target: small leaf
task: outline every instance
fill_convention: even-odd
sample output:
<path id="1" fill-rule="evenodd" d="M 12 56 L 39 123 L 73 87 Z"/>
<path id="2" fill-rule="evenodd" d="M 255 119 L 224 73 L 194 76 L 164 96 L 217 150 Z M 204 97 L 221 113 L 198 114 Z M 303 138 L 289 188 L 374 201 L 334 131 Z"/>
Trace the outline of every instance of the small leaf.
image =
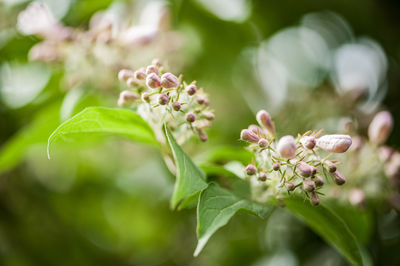
<path id="1" fill-rule="evenodd" d="M 48 140 L 48 156 L 50 153 L 50 148 L 53 142 L 59 139 L 75 138 L 82 135 L 95 134 L 107 134 L 120 136 L 128 138 L 131 140 L 147 144 L 157 145 L 158 143 L 150 126 L 136 113 L 130 110 L 124 109 L 118 109 L 99 107 L 89 107 L 84 110 L 63 123 L 52 133 Z"/>
<path id="2" fill-rule="evenodd" d="M 168 143 L 172 151 L 175 162 L 177 169 L 177 173 L 174 191 L 172 196 L 171 203 L 171 207 L 175 209 L 178 205 L 181 209 L 182 208 L 193 202 L 193 198 L 198 196 L 200 192 L 208 186 L 205 180 L 205 175 L 193 162 L 183 151 L 177 143 L 169 129 L 165 125 L 163 126 L 165 135 L 168 141 Z"/>
<path id="3" fill-rule="evenodd" d="M 218 229 L 227 224 L 233 215 L 240 210 L 248 211 L 262 218 L 266 217 L 272 209 L 272 207 L 267 205 L 258 203 L 245 199 L 239 197 L 227 190 L 222 188 L 215 183 L 210 183 L 207 189 L 204 190 L 200 195 L 197 211 L 197 227 L 198 243 L 193 256 L 197 256 L 201 251 L 209 239 Z"/>
<path id="4" fill-rule="evenodd" d="M 322 205 L 316 206 L 312 206 L 309 202 L 297 197 L 292 197 L 284 200 L 287 208 L 293 213 L 304 221 L 317 233 L 340 252 L 352 265 L 363 265 L 362 251 L 355 237 L 343 220 L 328 208 Z"/>

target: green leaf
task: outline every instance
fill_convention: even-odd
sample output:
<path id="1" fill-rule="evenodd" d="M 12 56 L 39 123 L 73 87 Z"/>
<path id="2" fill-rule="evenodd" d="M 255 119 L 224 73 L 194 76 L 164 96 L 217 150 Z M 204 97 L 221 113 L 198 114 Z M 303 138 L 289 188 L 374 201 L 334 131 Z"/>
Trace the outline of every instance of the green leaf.
<path id="1" fill-rule="evenodd" d="M 252 152 L 246 149 L 240 148 L 235 148 L 227 146 L 217 146 L 219 147 L 212 148 L 201 154 L 201 155 L 197 156 L 195 161 L 200 164 L 208 164 L 212 163 L 217 164 L 221 164 L 226 163 L 232 161 L 238 161 L 244 164 L 249 164 L 254 156 Z"/>
<path id="2" fill-rule="evenodd" d="M 355 237 L 343 220 L 332 211 L 323 205 L 316 206 L 312 206 L 309 202 L 297 197 L 292 197 L 284 200 L 288 209 L 305 222 L 326 241 L 334 247 L 353 265 L 364 265 L 362 255 L 361 249 Z"/>
<path id="3" fill-rule="evenodd" d="M 258 203 L 245 199 L 239 197 L 227 190 L 222 188 L 215 183 L 210 183 L 207 189 L 204 190 L 200 195 L 197 211 L 197 229 L 198 243 L 193 256 L 197 256 L 201 251 L 211 236 L 220 228 L 228 223 L 232 216 L 240 210 L 244 210 L 265 219 L 272 209 L 272 207 L 268 205 Z"/>
<path id="4" fill-rule="evenodd" d="M 136 113 L 130 110 L 99 107 L 88 107 L 59 126 L 51 135 L 48 140 L 48 154 L 50 158 L 50 149 L 53 142 L 59 139 L 73 139 L 82 136 L 100 134 L 115 135 L 125 137 L 133 141 L 153 145 L 159 145 L 150 126 Z"/>
<path id="5" fill-rule="evenodd" d="M 205 180 L 205 175 L 193 162 L 183 151 L 177 143 L 169 129 L 164 125 L 163 127 L 165 135 L 172 152 L 177 170 L 177 173 L 174 191 L 171 200 L 171 207 L 174 208 L 178 207 L 182 208 L 189 205 L 194 201 L 194 198 L 197 198 L 198 194 L 208 186 Z"/>

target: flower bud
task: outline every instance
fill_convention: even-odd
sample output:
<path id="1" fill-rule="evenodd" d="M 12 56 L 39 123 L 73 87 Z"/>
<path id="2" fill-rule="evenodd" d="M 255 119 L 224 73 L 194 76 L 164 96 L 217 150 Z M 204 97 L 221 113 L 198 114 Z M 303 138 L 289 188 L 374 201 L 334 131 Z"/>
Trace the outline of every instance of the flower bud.
<path id="1" fill-rule="evenodd" d="M 127 85 L 131 87 L 133 87 L 139 85 L 138 79 L 137 81 L 134 77 L 130 77 L 126 82 Z"/>
<path id="2" fill-rule="evenodd" d="M 248 128 L 248 130 L 252 131 L 252 132 L 258 136 L 265 136 L 264 132 L 263 131 L 261 128 L 255 125 L 250 125 Z"/>
<path id="3" fill-rule="evenodd" d="M 180 111 L 181 107 L 181 104 L 179 102 L 175 102 L 172 104 L 172 108 L 176 111 Z"/>
<path id="4" fill-rule="evenodd" d="M 150 73 L 146 78 L 146 84 L 149 88 L 156 89 L 160 87 L 161 86 L 161 82 L 157 74 L 154 73 Z"/>
<path id="5" fill-rule="evenodd" d="M 121 92 L 118 101 L 118 105 L 121 106 L 125 106 L 133 103 L 139 97 L 134 93 L 130 91 L 126 90 Z"/>
<path id="6" fill-rule="evenodd" d="M 283 158 L 290 159 L 294 158 L 296 155 L 296 143 L 293 137 L 293 136 L 288 135 L 283 137 L 279 140 L 277 147 L 277 150 L 278 152 Z"/>
<path id="7" fill-rule="evenodd" d="M 365 195 L 364 191 L 358 188 L 353 188 L 355 189 L 351 189 L 349 193 L 349 201 L 352 205 L 357 206 L 359 206 L 363 204 L 365 200 Z"/>
<path id="8" fill-rule="evenodd" d="M 311 179 L 307 179 L 303 181 L 303 189 L 308 192 L 311 192 L 315 190 L 316 186 L 314 182 L 315 181 L 309 180 Z"/>
<path id="9" fill-rule="evenodd" d="M 363 138 L 359 136 L 353 136 L 352 139 L 352 143 L 349 149 L 349 151 L 357 151 L 361 149 L 364 143 Z"/>
<path id="10" fill-rule="evenodd" d="M 206 119 L 211 121 L 215 119 L 215 115 L 213 113 L 209 112 L 206 112 L 202 114 L 204 115 Z"/>
<path id="11" fill-rule="evenodd" d="M 312 205 L 317 206 L 320 204 L 320 199 L 318 195 L 314 190 L 312 193 L 311 191 L 311 201 Z"/>
<path id="12" fill-rule="evenodd" d="M 143 93 L 142 98 L 144 101 L 149 103 L 150 101 L 150 94 L 148 93 Z"/>
<path id="13" fill-rule="evenodd" d="M 154 65 L 149 65 L 146 69 L 146 74 L 148 75 L 152 73 L 157 74 L 155 75 L 159 75 L 159 69 Z"/>
<path id="14" fill-rule="evenodd" d="M 272 135 L 276 134 L 275 133 L 275 128 L 274 123 L 273 123 L 269 114 L 269 113 L 264 110 L 261 110 L 257 113 L 256 118 L 258 123 L 264 128 Z"/>
<path id="15" fill-rule="evenodd" d="M 314 180 L 314 182 L 316 186 L 317 187 L 321 187 L 323 186 L 325 182 L 323 178 L 319 176 L 316 176 Z"/>
<path id="16" fill-rule="evenodd" d="M 186 119 L 187 121 L 191 123 L 193 123 L 196 119 L 196 115 L 192 112 L 188 113 L 187 112 Z"/>
<path id="17" fill-rule="evenodd" d="M 206 104 L 208 100 L 206 97 L 200 95 L 199 94 L 196 98 L 197 103 L 202 105 L 208 105 Z"/>
<path id="18" fill-rule="evenodd" d="M 285 182 L 285 186 L 288 191 L 292 191 L 296 188 L 294 184 L 290 182 Z"/>
<path id="19" fill-rule="evenodd" d="M 186 87 L 186 91 L 188 95 L 192 96 L 196 93 L 197 89 L 196 85 L 192 84 L 191 84 Z"/>
<path id="20" fill-rule="evenodd" d="M 240 138 L 245 141 L 252 143 L 258 143 L 259 139 L 258 136 L 251 131 L 247 129 L 245 129 L 241 131 L 241 133 Z"/>
<path id="21" fill-rule="evenodd" d="M 316 141 L 315 137 L 311 136 L 305 136 L 303 137 L 302 137 L 300 141 L 302 144 L 304 148 L 311 150 L 315 147 L 316 143 Z"/>
<path id="22" fill-rule="evenodd" d="M 333 173 L 332 174 L 333 178 L 336 184 L 339 185 L 343 185 L 346 181 L 345 177 L 338 171 L 337 170 Z"/>
<path id="23" fill-rule="evenodd" d="M 175 88 L 179 86 L 179 81 L 177 77 L 171 73 L 167 72 L 161 76 L 161 83 L 162 87 L 167 89 L 171 88 Z"/>
<path id="24" fill-rule="evenodd" d="M 393 126 L 393 119 L 391 114 L 387 111 L 382 111 L 378 113 L 377 113 L 370 124 L 368 130 L 368 136 L 371 142 L 375 143 L 376 144 L 380 144 L 384 143 L 387 139 L 392 130 Z"/>
<path id="25" fill-rule="evenodd" d="M 325 161 L 324 165 L 327 170 L 331 173 L 333 173 L 337 170 L 337 166 L 332 162 L 328 160 L 326 161 Z"/>
<path id="26" fill-rule="evenodd" d="M 385 173 L 388 177 L 392 177 L 396 176 L 400 174 L 400 153 L 398 152 L 394 152 L 390 160 L 386 163 L 385 168 Z"/>
<path id="27" fill-rule="evenodd" d="M 276 171 L 280 170 L 280 166 L 281 167 L 279 163 L 274 163 L 273 166 L 273 170 Z"/>
<path id="28" fill-rule="evenodd" d="M 257 168 L 252 164 L 250 164 L 246 166 L 245 171 L 247 175 L 255 175 L 257 172 Z"/>
<path id="29" fill-rule="evenodd" d="M 352 141 L 351 137 L 347 135 L 334 134 L 332 135 L 326 135 L 319 138 L 318 138 L 317 142 L 317 146 L 326 151 L 334 153 L 342 153 L 347 151 L 351 145 Z"/>
<path id="30" fill-rule="evenodd" d="M 305 177 L 310 177 L 313 173 L 314 167 L 304 162 L 301 161 L 297 163 L 297 169 L 302 176 Z"/>
<path id="31" fill-rule="evenodd" d="M 199 137 L 202 142 L 206 142 L 208 140 L 208 136 L 206 132 L 202 129 L 198 129 L 198 131 Z"/>
<path id="32" fill-rule="evenodd" d="M 169 100 L 170 100 L 168 95 L 167 95 L 163 93 L 159 95 L 158 100 L 158 101 L 160 105 L 164 105 L 168 104 Z"/>
<path id="33" fill-rule="evenodd" d="M 146 74 L 144 70 L 138 70 L 134 72 L 134 77 L 138 80 L 145 80 L 147 75 Z"/>
<path id="34" fill-rule="evenodd" d="M 162 67 L 162 64 L 160 60 L 156 58 L 152 60 L 152 65 L 154 65 L 158 68 Z"/>
<path id="35" fill-rule="evenodd" d="M 263 182 L 267 180 L 267 174 L 264 172 L 260 172 L 258 176 L 258 180 L 260 181 L 264 181 Z"/>
<path id="36" fill-rule="evenodd" d="M 119 71 L 118 75 L 118 79 L 121 81 L 125 81 L 125 82 L 130 78 L 134 77 L 134 75 L 132 71 L 127 69 L 123 69 Z"/>
<path id="37" fill-rule="evenodd" d="M 269 144 L 267 140 L 263 138 L 259 140 L 258 143 L 259 147 L 262 148 L 266 148 Z"/>
<path id="38" fill-rule="evenodd" d="M 387 146 L 381 146 L 378 151 L 378 155 L 381 161 L 384 162 L 388 162 L 392 156 L 394 152 L 395 151 L 391 148 Z"/>

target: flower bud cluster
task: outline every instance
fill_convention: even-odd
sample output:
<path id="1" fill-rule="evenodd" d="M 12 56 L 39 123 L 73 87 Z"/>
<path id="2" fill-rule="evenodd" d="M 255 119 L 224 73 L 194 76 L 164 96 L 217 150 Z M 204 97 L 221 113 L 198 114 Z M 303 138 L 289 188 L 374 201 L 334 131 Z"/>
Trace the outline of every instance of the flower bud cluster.
<path id="1" fill-rule="evenodd" d="M 209 106 L 209 101 L 207 96 L 204 92 L 203 88 L 198 88 L 195 80 L 189 84 L 182 82 L 182 74 L 178 77 L 171 73 L 165 71 L 163 66 L 159 60 L 155 59 L 150 66 L 133 71 L 126 69 L 119 70 L 118 79 L 126 84 L 127 90 L 122 91 L 118 100 L 118 106 L 136 107 L 139 114 L 152 125 L 155 130 L 160 129 L 163 123 L 167 123 L 175 135 L 180 144 L 193 134 L 198 136 L 201 141 L 207 141 L 208 137 L 205 129 L 211 125 L 211 121 L 215 118 L 213 111 Z"/>
<path id="2" fill-rule="evenodd" d="M 304 194 L 314 206 L 320 204 L 319 191 L 324 185 L 326 180 L 330 180 L 339 185 L 343 185 L 346 181 L 345 177 L 338 171 L 337 167 L 338 161 L 328 160 L 329 154 L 326 157 L 326 152 L 331 153 L 344 153 L 349 149 L 352 143 L 351 137 L 347 135 L 339 135 L 339 134 L 319 136 L 322 131 L 314 132 L 309 131 L 302 135 L 300 135 L 296 138 L 290 135 L 284 136 L 277 140 L 275 134 L 275 126 L 269 114 L 266 111 L 262 110 L 257 113 L 256 119 L 259 125 L 251 125 L 246 129 L 241 130 L 240 139 L 249 143 L 248 149 L 254 153 L 254 159 L 253 163 L 245 167 L 245 173 L 248 177 L 254 186 L 260 186 L 264 187 L 263 196 L 278 196 L 284 193 L 298 192 Z"/>

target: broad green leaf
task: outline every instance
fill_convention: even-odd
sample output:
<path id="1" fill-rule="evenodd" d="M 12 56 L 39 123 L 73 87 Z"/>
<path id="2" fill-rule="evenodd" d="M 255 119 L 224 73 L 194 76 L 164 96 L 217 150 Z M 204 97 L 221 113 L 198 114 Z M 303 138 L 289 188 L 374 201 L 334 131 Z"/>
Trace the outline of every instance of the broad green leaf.
<path id="1" fill-rule="evenodd" d="M 318 206 L 312 206 L 309 202 L 297 197 L 292 197 L 284 200 L 288 209 L 305 222 L 326 241 L 334 247 L 353 265 L 364 265 L 362 257 L 362 251 L 355 237 L 343 220 L 328 208 L 322 205 Z"/>
<path id="2" fill-rule="evenodd" d="M 246 211 L 256 215 L 262 218 L 266 217 L 272 209 L 271 206 L 254 202 L 240 197 L 214 183 L 210 183 L 207 189 L 201 192 L 197 210 L 197 229 L 198 243 L 193 256 L 197 256 L 201 251 L 211 236 L 220 228 L 228 223 L 232 216 L 240 210 Z"/>
<path id="3" fill-rule="evenodd" d="M 115 135 L 125 137 L 133 141 L 154 145 L 158 144 L 153 132 L 149 125 L 136 113 L 130 110 L 99 107 L 88 107 L 59 126 L 51 135 L 48 140 L 48 154 L 49 154 L 52 143 L 59 139 L 73 139 L 82 136 L 97 134 Z"/>
<path id="4" fill-rule="evenodd" d="M 205 175 L 193 162 L 183 151 L 177 143 L 169 129 L 164 124 L 164 132 L 167 140 L 172 152 L 174 158 L 177 171 L 175 186 L 171 201 L 171 207 L 174 208 L 178 207 L 182 208 L 188 205 L 193 202 L 200 192 L 206 188 L 207 184 L 205 180 Z"/>

